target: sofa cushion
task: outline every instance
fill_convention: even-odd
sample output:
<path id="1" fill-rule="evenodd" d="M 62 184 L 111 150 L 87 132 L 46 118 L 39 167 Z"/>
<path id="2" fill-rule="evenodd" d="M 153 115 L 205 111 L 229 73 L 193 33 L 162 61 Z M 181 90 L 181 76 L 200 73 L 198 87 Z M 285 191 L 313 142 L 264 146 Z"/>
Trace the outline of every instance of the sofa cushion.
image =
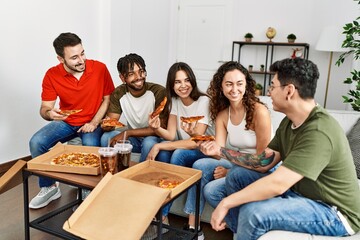
<path id="1" fill-rule="evenodd" d="M 359 118 L 348 134 L 347 136 L 351 150 L 354 161 L 355 166 L 356 168 L 357 176 L 360 180 L 360 118 Z"/>

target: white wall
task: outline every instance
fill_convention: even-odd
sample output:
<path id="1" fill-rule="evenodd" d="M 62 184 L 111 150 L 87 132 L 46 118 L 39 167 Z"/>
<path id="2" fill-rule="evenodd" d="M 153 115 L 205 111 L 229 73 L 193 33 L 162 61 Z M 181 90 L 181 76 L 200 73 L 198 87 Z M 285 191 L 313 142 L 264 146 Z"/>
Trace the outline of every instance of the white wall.
<path id="1" fill-rule="evenodd" d="M 76 1 L 66 0 L 58 1 L 36 0 L 31 1 L 23 0 L 7 0 L 1 1 L 0 14 L 1 41 L 0 48 L 0 94 L 1 98 L 0 105 L 1 112 L 0 123 L 0 162 L 3 162 L 29 155 L 28 142 L 33 133 L 46 123 L 39 115 L 41 84 L 45 71 L 50 67 L 58 63 L 51 42 L 62 32 L 70 31 L 75 32 L 82 38 L 87 56 L 91 58 L 101 59 L 100 48 L 100 22 L 99 1 L 93 0 L 80 0 Z"/>
<path id="2" fill-rule="evenodd" d="M 37 130 L 46 123 L 39 115 L 41 84 L 44 73 L 50 67 L 58 63 L 51 42 L 62 32 L 70 31 L 76 33 L 82 38 L 87 57 L 91 59 L 96 59 L 106 63 L 112 75 L 115 86 L 120 83 L 116 69 L 117 58 L 131 52 L 135 52 L 143 56 L 147 64 L 148 80 L 165 84 L 167 71 L 176 58 L 177 10 L 177 2 L 182 0 L 76 0 L 49 1 L 45 0 L 0 0 L 0 28 L 1 32 L 0 57 L 0 107 L 1 111 L 0 126 L 0 163 L 29 155 L 28 141 Z M 341 25 L 354 19 L 359 15 L 359 7 L 351 0 L 305 0 L 300 2 L 293 0 L 279 0 L 265 1 L 261 0 L 245 1 L 234 1 L 234 22 L 232 32 L 233 40 L 242 40 L 245 32 L 252 31 L 258 41 L 266 40 L 264 33 L 269 25 L 279 30 L 275 40 L 284 39 L 288 33 L 293 32 L 298 36 L 298 41 L 310 43 L 310 58 L 319 66 L 321 77 L 316 98 L 322 104 L 329 58 L 328 54 L 313 49 L 323 27 L 336 23 Z M 341 98 L 347 91 L 347 86 L 341 83 L 350 70 L 351 62 L 340 68 L 333 67 L 328 103 L 329 108 L 344 109 Z M 335 54 L 334 60 L 339 56 Z"/>
<path id="3" fill-rule="evenodd" d="M 273 27 L 277 30 L 277 34 L 273 41 L 286 42 L 286 38 L 288 34 L 293 33 L 297 36 L 297 42 L 305 42 L 310 44 L 310 50 L 309 59 L 319 66 L 320 76 L 317 91 L 315 98 L 321 105 L 324 102 L 326 82 L 329 64 L 330 52 L 321 52 L 314 49 L 322 29 L 327 26 L 336 25 L 342 26 L 346 23 L 350 22 L 360 15 L 359 6 L 352 0 L 305 0 L 300 2 L 295 0 L 275 0 L 269 1 L 255 0 L 253 1 L 235 1 L 234 16 L 234 23 L 233 36 L 234 40 L 243 41 L 243 37 L 246 32 L 252 32 L 254 36 L 254 41 L 268 41 L 265 34 L 267 27 Z M 332 109 L 346 109 L 347 105 L 343 104 L 341 96 L 347 93 L 349 86 L 342 83 L 344 79 L 348 76 L 351 69 L 351 60 L 346 61 L 340 68 L 334 65 L 340 54 L 334 52 L 327 102 L 327 108 Z M 258 68 L 263 61 L 264 57 L 264 48 L 258 47 L 251 55 L 247 54 L 248 58 L 243 59 L 242 63 L 245 67 L 251 64 Z M 276 48 L 274 58 L 277 59 L 290 56 L 292 52 L 291 48 L 286 49 Z M 261 75 L 259 79 L 264 79 Z"/>

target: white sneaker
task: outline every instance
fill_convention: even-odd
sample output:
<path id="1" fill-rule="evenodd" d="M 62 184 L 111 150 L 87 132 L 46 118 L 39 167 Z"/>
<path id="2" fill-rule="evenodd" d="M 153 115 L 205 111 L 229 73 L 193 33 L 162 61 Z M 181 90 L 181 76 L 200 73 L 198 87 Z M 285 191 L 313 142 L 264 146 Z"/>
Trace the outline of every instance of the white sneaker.
<path id="1" fill-rule="evenodd" d="M 42 187 L 39 193 L 31 200 L 29 204 L 29 208 L 34 209 L 38 209 L 46 206 L 52 201 L 57 199 L 61 197 L 61 192 L 59 186 L 58 188 L 58 184 L 47 187 Z"/>

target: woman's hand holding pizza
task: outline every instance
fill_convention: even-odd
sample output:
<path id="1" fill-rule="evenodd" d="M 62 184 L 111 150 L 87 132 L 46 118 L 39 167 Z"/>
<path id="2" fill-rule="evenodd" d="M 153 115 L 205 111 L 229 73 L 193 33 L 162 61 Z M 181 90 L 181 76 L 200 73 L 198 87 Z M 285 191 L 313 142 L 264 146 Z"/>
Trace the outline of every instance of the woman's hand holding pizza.
<path id="1" fill-rule="evenodd" d="M 188 134 L 191 136 L 196 135 L 196 131 L 195 130 L 197 122 L 189 123 L 183 122 L 182 121 L 180 125 L 181 129 L 182 129 Z"/>
<path id="2" fill-rule="evenodd" d="M 196 131 L 196 128 L 197 124 L 200 119 L 204 118 L 204 116 L 197 116 L 185 117 L 181 116 L 180 118 L 181 124 L 180 122 L 180 127 L 188 134 L 191 136 L 199 135 L 198 134 Z"/>

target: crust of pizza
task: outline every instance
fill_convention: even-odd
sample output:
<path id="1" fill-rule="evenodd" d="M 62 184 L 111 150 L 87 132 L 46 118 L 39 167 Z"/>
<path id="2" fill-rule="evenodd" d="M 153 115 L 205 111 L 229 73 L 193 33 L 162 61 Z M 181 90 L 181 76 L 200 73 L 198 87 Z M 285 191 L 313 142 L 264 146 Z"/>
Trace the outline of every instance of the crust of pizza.
<path id="1" fill-rule="evenodd" d="M 82 111 L 82 109 L 77 109 L 79 110 L 60 110 L 58 113 L 62 115 L 67 116 L 78 113 Z"/>
<path id="2" fill-rule="evenodd" d="M 164 98 L 157 108 L 156 109 L 151 115 L 151 118 L 153 118 L 159 115 L 160 115 L 160 114 L 163 110 L 165 106 L 167 101 L 167 97 L 164 97 Z"/>
<path id="3" fill-rule="evenodd" d="M 197 135 L 199 136 L 195 136 L 191 137 L 191 140 L 196 142 L 199 141 L 214 141 L 215 139 L 215 137 L 211 135 Z"/>
<path id="4" fill-rule="evenodd" d="M 125 126 L 124 124 L 120 122 L 116 119 L 112 118 L 108 119 L 103 119 L 102 122 L 101 127 L 111 127 L 120 128 Z"/>
<path id="5" fill-rule="evenodd" d="M 100 160 L 99 156 L 93 153 L 92 153 L 72 152 L 74 153 L 64 153 L 52 159 L 50 163 L 53 165 L 67 166 L 78 167 L 99 167 L 100 165 Z"/>
<path id="6" fill-rule="evenodd" d="M 199 116 L 183 117 L 181 115 L 180 119 L 182 122 L 187 123 L 193 123 L 198 121 L 204 118 L 204 116 Z"/>

